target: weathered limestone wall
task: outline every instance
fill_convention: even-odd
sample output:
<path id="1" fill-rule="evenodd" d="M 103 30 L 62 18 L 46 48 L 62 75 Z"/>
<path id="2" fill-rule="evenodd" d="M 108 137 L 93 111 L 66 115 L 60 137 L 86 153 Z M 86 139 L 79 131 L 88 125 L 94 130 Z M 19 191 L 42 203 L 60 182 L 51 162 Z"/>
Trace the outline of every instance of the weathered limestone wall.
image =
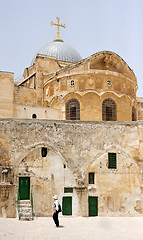
<path id="1" fill-rule="evenodd" d="M 63 196 L 72 196 L 73 200 L 72 205 L 74 215 L 88 216 L 88 196 L 98 196 L 98 216 L 143 216 L 142 194 L 143 186 L 143 122 L 100 122 L 62 121 L 30 120 L 0 120 L 0 152 L 1 166 L 10 167 L 14 174 L 14 182 L 9 183 L 9 185 L 15 184 L 14 190 L 14 194 L 10 196 L 8 202 L 2 199 L 3 209 L 0 216 L 9 215 L 10 208 L 5 206 L 16 203 L 19 177 L 22 176 L 29 176 L 31 180 L 31 186 L 33 190 L 34 206 L 34 211 L 37 216 L 50 216 L 52 213 L 52 198 L 53 194 L 58 194 L 61 203 Z M 113 152 L 117 154 L 117 169 L 108 169 L 108 152 Z M 95 172 L 95 184 L 88 184 L 88 172 Z M 48 151 L 46 158 L 41 156 L 41 147 L 46 147 Z M 69 194 L 64 193 L 64 187 L 73 187 L 73 193 Z M 16 214 L 16 207 L 13 216 Z"/>
<path id="2" fill-rule="evenodd" d="M 14 78 L 13 73 L 4 72 L 0 72 L 0 118 L 9 118 L 13 117 L 13 94 L 14 82 Z"/>
<path id="3" fill-rule="evenodd" d="M 37 118 L 40 119 L 57 119 L 58 121 L 59 117 L 59 111 L 55 109 L 44 107 L 33 107 L 22 105 L 14 104 L 13 115 L 14 118 L 20 118 L 27 119 L 31 119 L 33 114 L 36 114 Z"/>
<path id="4" fill-rule="evenodd" d="M 23 86 L 20 87 L 16 86 L 14 88 L 14 103 L 21 105 L 36 106 L 36 91 L 35 89 L 31 89 Z"/>

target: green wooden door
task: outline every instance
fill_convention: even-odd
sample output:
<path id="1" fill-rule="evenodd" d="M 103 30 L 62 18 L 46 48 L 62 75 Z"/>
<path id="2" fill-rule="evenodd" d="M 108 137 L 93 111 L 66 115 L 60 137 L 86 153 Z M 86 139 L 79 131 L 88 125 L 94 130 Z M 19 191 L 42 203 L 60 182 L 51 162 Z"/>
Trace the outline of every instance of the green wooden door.
<path id="1" fill-rule="evenodd" d="M 72 197 L 63 197 L 62 207 L 62 211 L 63 215 L 72 215 Z"/>
<path id="2" fill-rule="evenodd" d="M 30 199 L 30 177 L 19 177 L 19 188 L 20 200 L 26 200 Z"/>
<path id="3" fill-rule="evenodd" d="M 89 196 L 88 200 L 89 212 L 89 216 L 98 216 L 98 197 Z"/>

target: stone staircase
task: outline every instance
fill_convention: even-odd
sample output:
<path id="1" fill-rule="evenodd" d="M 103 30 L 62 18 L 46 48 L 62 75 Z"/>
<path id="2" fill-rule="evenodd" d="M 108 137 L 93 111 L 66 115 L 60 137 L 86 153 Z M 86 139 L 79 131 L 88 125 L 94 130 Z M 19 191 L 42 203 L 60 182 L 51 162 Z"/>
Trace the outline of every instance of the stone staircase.
<path id="1" fill-rule="evenodd" d="M 33 220 L 32 212 L 32 208 L 30 200 L 20 200 L 19 211 L 19 220 L 30 220 L 28 221 Z"/>

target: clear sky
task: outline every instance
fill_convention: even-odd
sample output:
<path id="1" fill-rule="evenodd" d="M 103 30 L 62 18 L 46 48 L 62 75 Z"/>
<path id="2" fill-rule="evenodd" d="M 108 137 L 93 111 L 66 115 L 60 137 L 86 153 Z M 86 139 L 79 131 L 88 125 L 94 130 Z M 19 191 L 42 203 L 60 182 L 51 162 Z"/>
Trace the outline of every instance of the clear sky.
<path id="1" fill-rule="evenodd" d="M 29 67 L 35 54 L 41 47 L 55 38 L 56 34 L 56 27 L 50 25 L 51 20 L 52 21 L 56 22 L 56 17 L 60 17 L 61 23 L 66 25 L 66 29 L 61 29 L 61 36 L 66 43 L 72 45 L 80 54 L 84 59 L 97 52 L 105 50 L 113 51 L 122 57 L 134 72 L 138 81 L 138 89 L 137 96 L 143 97 L 143 15 L 143 0 L 0 0 L 0 71 L 14 72 L 15 79 L 23 74 L 24 68 Z"/>

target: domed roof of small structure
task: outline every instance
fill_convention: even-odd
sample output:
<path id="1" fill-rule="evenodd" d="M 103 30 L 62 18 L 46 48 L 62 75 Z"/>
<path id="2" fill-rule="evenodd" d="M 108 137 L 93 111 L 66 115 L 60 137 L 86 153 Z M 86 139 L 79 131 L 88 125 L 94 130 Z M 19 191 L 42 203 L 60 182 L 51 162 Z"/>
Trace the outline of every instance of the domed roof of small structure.
<path id="1" fill-rule="evenodd" d="M 71 46 L 67 44 L 60 38 L 55 38 L 53 42 L 47 44 L 41 48 L 39 50 L 36 54 L 34 58 L 33 57 L 32 65 L 35 59 L 37 54 L 40 54 L 52 57 L 54 57 L 58 60 L 60 61 L 74 63 L 79 61 L 82 60 L 82 59 L 79 53 Z"/>

